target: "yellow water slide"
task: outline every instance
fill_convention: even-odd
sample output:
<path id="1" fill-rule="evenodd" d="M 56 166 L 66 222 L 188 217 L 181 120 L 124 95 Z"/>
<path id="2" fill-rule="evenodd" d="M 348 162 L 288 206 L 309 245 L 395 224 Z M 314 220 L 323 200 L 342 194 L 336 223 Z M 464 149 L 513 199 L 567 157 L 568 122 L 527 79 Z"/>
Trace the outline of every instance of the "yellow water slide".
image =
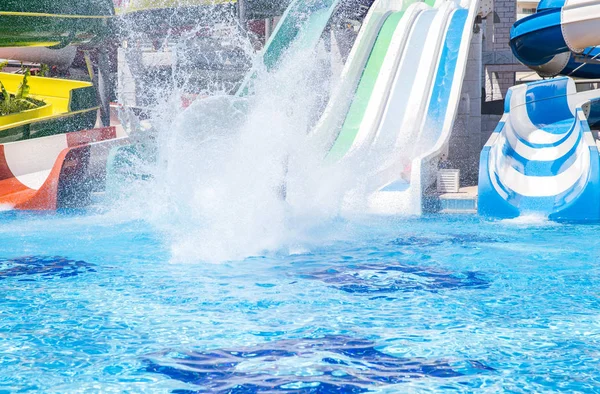
<path id="1" fill-rule="evenodd" d="M 87 82 L 59 79 L 38 77 L 28 77 L 28 83 L 30 87 L 29 97 L 45 102 L 43 106 L 11 115 L 0 116 L 0 143 L 9 142 L 32 138 L 93 128 L 96 121 L 98 107 L 95 89 L 91 83 Z M 15 96 L 23 79 L 23 74 L 0 73 L 0 80 L 8 92 Z"/>

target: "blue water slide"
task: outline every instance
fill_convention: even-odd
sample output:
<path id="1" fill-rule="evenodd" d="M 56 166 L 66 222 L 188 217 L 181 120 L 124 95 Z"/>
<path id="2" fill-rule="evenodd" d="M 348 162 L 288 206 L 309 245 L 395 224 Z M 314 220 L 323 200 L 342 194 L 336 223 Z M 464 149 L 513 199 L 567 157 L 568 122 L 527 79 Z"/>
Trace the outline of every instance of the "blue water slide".
<path id="1" fill-rule="evenodd" d="M 480 159 L 478 208 L 480 214 L 490 217 L 503 218 L 512 218 L 525 214 L 541 215 L 555 221 L 600 221 L 600 160 L 597 146 L 589 126 L 589 122 L 597 123 L 600 118 L 598 107 L 600 100 L 600 91 L 577 92 L 575 83 L 571 78 L 562 77 L 516 86 L 510 89 L 506 98 L 504 116 L 482 151 Z"/>
<path id="2" fill-rule="evenodd" d="M 545 77 L 560 75 L 587 78 L 596 78 L 600 76 L 600 49 L 595 46 L 600 44 L 600 37 L 594 33 L 600 25 L 600 3 L 596 0 L 543 0 L 538 4 L 537 12 L 516 22 L 511 30 L 510 46 L 517 59 L 540 74 Z"/>

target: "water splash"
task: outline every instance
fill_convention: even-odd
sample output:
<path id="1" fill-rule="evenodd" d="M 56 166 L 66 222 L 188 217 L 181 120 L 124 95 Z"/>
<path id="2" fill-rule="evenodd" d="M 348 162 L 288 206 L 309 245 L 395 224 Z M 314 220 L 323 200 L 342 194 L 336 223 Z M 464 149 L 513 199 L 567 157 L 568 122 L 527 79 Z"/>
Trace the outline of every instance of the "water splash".
<path id="1" fill-rule="evenodd" d="M 559 224 L 555 222 L 549 221 L 548 217 L 540 214 L 531 213 L 529 214 L 525 214 L 512 219 L 505 219 L 498 222 L 505 225 L 524 227 L 549 227 L 558 226 Z"/>
<path id="2" fill-rule="evenodd" d="M 117 206 L 119 211 L 133 211 L 159 228 L 171 246 L 173 258 L 182 261 L 219 261 L 239 259 L 272 251 L 285 250 L 309 233 L 308 229 L 335 217 L 348 184 L 356 181 L 352 169 L 322 165 L 326 147 L 319 141 L 306 137 L 317 120 L 327 100 L 331 85 L 336 82 L 331 73 L 331 57 L 324 44 L 315 48 L 290 51 L 275 71 L 270 72 L 258 66 L 253 97 L 237 98 L 213 91 L 208 98 L 196 100 L 186 111 L 178 107 L 181 90 L 168 91 L 169 98 L 155 108 L 152 119 L 158 148 L 156 163 L 147 169 L 152 181 L 141 186 L 133 185 L 135 197 Z"/>

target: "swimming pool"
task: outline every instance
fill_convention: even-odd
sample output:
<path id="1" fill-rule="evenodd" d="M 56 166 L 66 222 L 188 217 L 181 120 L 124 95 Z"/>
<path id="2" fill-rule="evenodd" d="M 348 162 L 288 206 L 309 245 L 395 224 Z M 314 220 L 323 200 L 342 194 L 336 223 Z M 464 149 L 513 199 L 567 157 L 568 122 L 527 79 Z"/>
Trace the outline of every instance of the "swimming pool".
<path id="1" fill-rule="evenodd" d="M 225 393 L 286 392 L 294 393 L 369 392 L 393 393 L 438 391 L 483 392 L 599 391 L 600 273 L 596 249 L 598 226 L 559 225 L 540 222 L 488 222 L 475 217 L 427 217 L 419 219 L 370 219 L 360 222 L 335 221 L 292 254 L 281 252 L 216 265 L 193 260 L 172 262 L 164 237 L 142 221 L 127 221 L 96 213 L 39 214 L 6 212 L 1 215 L 0 296 L 0 392 L 212 392 Z"/>

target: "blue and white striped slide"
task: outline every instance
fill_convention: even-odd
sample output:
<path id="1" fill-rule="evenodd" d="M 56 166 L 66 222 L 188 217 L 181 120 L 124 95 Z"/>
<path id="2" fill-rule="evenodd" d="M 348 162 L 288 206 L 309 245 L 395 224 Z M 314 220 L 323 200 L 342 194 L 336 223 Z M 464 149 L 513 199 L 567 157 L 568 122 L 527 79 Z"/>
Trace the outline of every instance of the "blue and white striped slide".
<path id="1" fill-rule="evenodd" d="M 510 218 L 529 213 L 543 215 L 552 220 L 581 221 L 600 221 L 600 160 L 597 147 L 588 123 L 589 108 L 597 108 L 596 102 L 600 102 L 600 90 L 577 93 L 574 81 L 566 77 L 549 80 L 535 82 L 510 88 L 506 99 L 504 116 L 482 151 L 480 159 L 478 208 L 481 215 L 502 218 Z"/>

